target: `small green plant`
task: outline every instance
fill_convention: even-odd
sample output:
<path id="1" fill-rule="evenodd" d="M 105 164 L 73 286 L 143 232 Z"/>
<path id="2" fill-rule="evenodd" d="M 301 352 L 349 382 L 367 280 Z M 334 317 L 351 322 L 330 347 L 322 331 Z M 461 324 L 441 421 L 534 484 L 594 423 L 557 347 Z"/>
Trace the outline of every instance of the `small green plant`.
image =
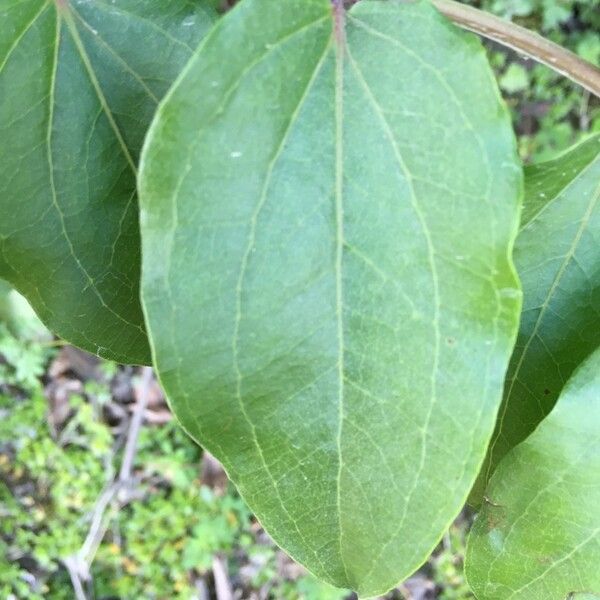
<path id="1" fill-rule="evenodd" d="M 423 564 L 469 496 L 481 509 L 468 546 L 467 578 L 480 600 L 563 599 L 575 593 L 599 593 L 599 468 L 580 473 L 582 456 L 595 467 L 599 421 L 600 135 L 586 139 L 555 160 L 523 169 L 508 113 L 479 40 L 448 20 L 526 54 L 570 77 L 593 94 L 600 94 L 599 68 L 539 35 L 469 6 L 449 1 L 243 0 L 220 18 L 213 2 L 142 4 L 136 1 L 0 0 L 0 128 L 7 139 L 0 152 L 0 274 L 28 298 L 44 322 L 66 340 L 112 360 L 155 366 L 175 414 L 191 436 L 220 459 L 247 504 L 279 545 L 323 581 L 368 597 L 383 593 Z M 229 543 L 227 525 L 202 498 L 217 527 L 209 531 L 187 511 L 164 515 L 166 526 L 187 527 L 181 566 L 205 562 L 217 546 Z M 529 82 L 527 70 L 516 65 L 504 72 L 500 84 L 509 95 L 524 91 Z M 581 39 L 584 54 L 597 59 L 597 38 Z M 562 11 L 544 10 L 543 26 L 563 19 Z M 570 415 L 579 415 L 587 406 L 580 437 Z M 539 537 L 542 524 L 552 523 L 552 533 Z M 573 522 L 584 499 L 588 509 Z"/>
<path id="2" fill-rule="evenodd" d="M 0 477 L 4 483 L 0 495 L 0 502 L 3 512 L 0 528 L 3 550 L 0 554 L 0 588 L 3 598 L 15 594 L 17 598 L 47 598 L 53 582 L 46 579 L 59 571 L 59 559 L 75 551 L 80 545 L 87 526 L 83 517 L 100 492 L 104 483 L 105 471 L 103 460 L 111 456 L 112 438 L 107 428 L 96 423 L 91 414 L 90 406 L 76 397 L 72 397 L 72 405 L 77 414 L 70 426 L 70 432 L 77 434 L 65 449 L 48 435 L 46 399 L 38 388 L 29 399 L 17 401 L 0 395 L 0 409 L 4 414 L 0 427 L 0 437 L 3 441 L 0 456 Z M 41 576 L 35 585 L 30 585 L 31 577 L 19 560 L 26 555 L 35 562 Z M 68 598 L 68 587 L 63 586 L 56 598 Z M 13 488 L 30 490 L 26 493 L 15 496 L 12 492 Z"/>
<path id="3" fill-rule="evenodd" d="M 232 487 L 219 494 L 199 482 L 200 450 L 174 423 L 145 428 L 141 432 L 136 457 L 138 483 L 136 497 L 122 506 L 117 504 L 108 508 L 105 517 L 106 533 L 94 556 L 91 570 L 94 594 L 99 597 L 142 598 L 193 598 L 196 591 L 194 578 L 210 574 L 215 553 L 228 556 L 232 575 L 245 581 L 250 589 L 269 589 L 274 597 L 289 600 L 320 598 L 343 598 L 346 594 L 319 582 L 309 575 L 301 574 L 292 581 L 278 574 L 278 554 L 272 543 L 258 543 L 249 510 Z M 114 433 L 93 406 L 99 406 L 109 394 L 107 383 L 116 373 L 113 364 L 102 362 L 103 380 L 89 380 L 84 386 L 85 398 L 73 393 L 69 398 L 69 416 L 59 432 L 52 432 L 48 422 L 48 405 L 36 377 L 28 378 L 16 388 L 11 383 L 11 397 L 0 395 L 0 512 L 0 594 L 2 598 L 69 600 L 74 596 L 63 563 L 65 559 L 78 551 L 88 534 L 91 517 L 118 460 Z M 35 342 L 22 338 L 14 342 L 25 350 Z M 19 369 L 26 373 L 30 365 L 20 364 Z M 244 568 L 252 574 L 240 576 Z M 5 341 L 0 333 L 0 344 Z"/>

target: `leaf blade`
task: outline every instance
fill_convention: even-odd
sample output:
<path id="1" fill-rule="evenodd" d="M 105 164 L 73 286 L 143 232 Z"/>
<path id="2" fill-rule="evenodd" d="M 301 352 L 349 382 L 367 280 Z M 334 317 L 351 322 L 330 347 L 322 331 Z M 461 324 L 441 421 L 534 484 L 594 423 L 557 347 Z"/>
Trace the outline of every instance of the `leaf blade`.
<path id="1" fill-rule="evenodd" d="M 5 143 L 0 154 L 0 207 L 4 216 L 0 228 L 0 274 L 25 296 L 48 326 L 68 341 L 110 359 L 136 363 L 149 363 L 150 355 L 139 298 L 140 247 L 136 192 L 136 163 L 141 144 L 158 99 L 192 52 L 186 44 L 185 54 L 173 52 L 174 41 L 162 44 L 156 31 L 154 37 L 130 22 L 136 12 L 153 25 L 172 28 L 160 35 L 191 42 L 201 37 L 214 19 L 204 8 L 182 7 L 175 2 L 164 3 L 158 10 L 130 0 L 104 7 L 100 2 L 48 2 L 29 0 L 15 4 L 6 2 L 0 8 L 3 43 L 0 47 L 0 125 Z M 155 40 L 159 54 L 151 60 L 143 59 L 145 43 Z M 127 7 L 131 20 L 115 19 L 114 12 Z M 142 76 L 127 63 L 127 59 L 146 67 Z M 139 86 L 148 91 L 152 85 L 157 92 L 142 99 Z M 165 80 L 159 85 L 152 80 L 153 73 Z M 191 27 L 184 26 L 183 20 L 196 18 Z"/>
<path id="2" fill-rule="evenodd" d="M 474 501 L 480 500 L 486 482 L 501 459 L 510 449 L 525 439 L 554 406 L 565 382 L 578 365 L 600 344 L 600 316 L 597 311 L 600 287 L 600 261 L 596 250 L 600 228 L 600 135 L 591 137 L 555 160 L 526 168 L 526 193 L 524 217 L 515 248 L 515 262 L 521 277 L 524 291 L 523 317 L 516 346 L 509 369 L 507 385 L 498 423 L 482 475 L 472 495 Z"/>
<path id="3" fill-rule="evenodd" d="M 143 300 L 159 373 L 174 410 L 189 433 L 216 454 L 266 529 L 291 555 L 327 581 L 370 595 L 388 589 L 422 562 L 462 503 L 489 437 L 519 306 L 519 293 L 507 250 L 516 230 L 520 175 L 510 127 L 479 46 L 459 34 L 425 3 L 410 6 L 367 1 L 353 9 L 344 28 L 326 0 L 276 2 L 244 0 L 216 26 L 162 106 L 150 132 L 142 160 Z M 452 386 L 434 379 L 433 365 L 439 359 L 439 371 L 462 362 L 455 353 L 458 344 L 462 358 L 483 347 L 486 380 L 460 382 L 469 389 L 463 406 L 474 448 L 456 448 L 463 460 L 453 473 L 453 487 L 424 502 L 441 508 L 426 527 L 415 522 L 434 471 L 455 448 L 435 447 L 433 431 L 449 430 L 442 400 Z M 451 186 L 453 217 L 474 216 L 485 230 L 476 232 L 480 261 L 468 262 L 469 275 L 454 255 L 466 247 L 460 235 L 445 236 L 437 212 L 447 199 L 450 165 L 424 164 L 436 126 L 460 137 L 467 158 L 458 162 L 469 172 Z M 403 129 L 422 130 L 420 97 L 402 95 L 404 111 L 393 111 L 400 85 L 387 85 L 384 71 L 413 84 L 425 79 L 424 96 L 434 91 L 438 98 L 453 92 L 451 117 L 430 105 L 426 121 L 434 124 L 415 154 Z M 423 42 L 433 35 L 468 70 L 467 82 L 482 90 L 482 112 L 466 110 L 459 93 L 465 78 L 445 75 L 434 46 Z M 398 29 L 437 75 L 423 79 L 414 72 L 415 55 L 398 56 L 389 46 Z M 354 19 L 379 27 L 391 21 L 384 37 L 367 34 Z M 224 70 L 216 58 L 225 47 L 237 58 Z M 468 298 L 452 287 L 455 275 L 467 280 Z M 431 260 L 439 271 L 440 301 L 436 304 Z M 495 132 L 488 138 L 473 134 L 483 122 Z M 452 424 L 463 436 L 465 421 Z M 457 325 L 461 309 L 469 315 Z M 428 248 L 428 234 L 438 246 Z M 437 307 L 444 300 L 453 310 Z M 371 345 L 378 358 L 367 356 Z"/>
<path id="4" fill-rule="evenodd" d="M 600 580 L 596 566 L 600 558 L 600 534 L 598 505 L 600 499 L 598 427 L 600 420 L 600 352 L 596 351 L 586 360 L 569 381 L 554 409 L 530 436 L 506 455 L 492 477 L 488 490 L 490 502 L 484 506 L 474 525 L 467 547 L 467 577 L 478 598 L 508 599 L 547 598 L 551 600 L 596 593 L 600 590 Z"/>

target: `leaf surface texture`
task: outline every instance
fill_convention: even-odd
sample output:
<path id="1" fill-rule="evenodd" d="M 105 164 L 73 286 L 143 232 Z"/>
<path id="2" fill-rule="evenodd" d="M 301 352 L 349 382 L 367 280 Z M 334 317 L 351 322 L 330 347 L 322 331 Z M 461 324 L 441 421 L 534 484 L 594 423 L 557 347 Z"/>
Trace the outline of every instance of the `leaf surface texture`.
<path id="1" fill-rule="evenodd" d="M 595 135 L 555 160 L 525 168 L 525 201 L 521 230 L 516 242 L 514 257 L 523 288 L 524 303 L 519 335 L 509 368 L 503 404 L 501 408 L 497 427 L 482 474 L 471 498 L 476 503 L 480 500 L 487 480 L 506 452 L 526 438 L 551 410 L 570 375 L 593 350 L 600 345 L 600 135 Z"/>
<path id="2" fill-rule="evenodd" d="M 0 0 L 0 223 L 0 274 L 26 297 L 46 324 L 61 337 L 91 352 L 120 362 L 149 363 L 150 354 L 139 297 L 140 247 L 136 185 L 137 161 L 145 133 L 158 103 L 216 17 L 206 1 L 194 3 L 169 0 L 156 3 L 137 0 L 55 0 Z"/>
<path id="3" fill-rule="evenodd" d="M 144 259 L 142 293 L 156 364 L 174 410 L 188 432 L 218 457 L 266 529 L 285 550 L 324 580 L 369 596 L 385 592 L 424 561 L 462 505 L 481 463 L 493 427 L 520 308 L 520 290 L 508 255 L 517 227 L 522 178 L 510 124 L 478 40 L 451 27 L 428 3 L 360 2 L 347 14 L 332 10 L 329 0 L 244 0 L 214 28 L 159 111 L 143 156 L 140 184 Z"/>
<path id="4" fill-rule="evenodd" d="M 466 569 L 469 582 L 480 600 L 537 600 L 594 599 L 600 592 L 600 458 L 600 350 L 596 350 L 575 373 L 564 389 L 554 409 L 529 437 L 506 455 L 491 478 L 485 503 L 469 537 Z"/>

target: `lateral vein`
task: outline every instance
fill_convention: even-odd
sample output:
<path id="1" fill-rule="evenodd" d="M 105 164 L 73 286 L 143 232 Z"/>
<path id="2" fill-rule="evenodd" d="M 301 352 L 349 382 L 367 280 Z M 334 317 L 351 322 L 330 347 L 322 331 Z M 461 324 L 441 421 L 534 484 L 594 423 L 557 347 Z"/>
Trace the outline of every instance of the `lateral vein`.
<path id="1" fill-rule="evenodd" d="M 433 324 L 434 342 L 434 354 L 432 363 L 431 382 L 431 398 L 424 423 L 421 429 L 422 440 L 420 460 L 413 483 L 406 496 L 404 511 L 392 536 L 381 548 L 380 552 L 372 559 L 370 568 L 364 577 L 365 581 L 369 577 L 375 568 L 379 559 L 383 556 L 389 546 L 400 532 L 404 524 L 411 498 L 416 489 L 425 464 L 427 449 L 427 431 L 437 399 L 437 378 L 439 366 L 440 344 L 440 296 L 434 244 L 422 210 L 417 197 L 412 180 L 412 176 L 403 158 L 392 130 L 383 110 L 379 104 L 349 48 L 347 48 L 347 56 L 365 93 L 379 119 L 391 146 L 400 172 L 409 187 L 411 204 L 419 222 L 426 242 L 428 259 L 430 265 L 434 306 Z"/>
<path id="2" fill-rule="evenodd" d="M 0 73 L 2 72 L 7 63 L 15 49 L 19 46 L 20 43 L 31 28 L 37 21 L 46 10 L 49 5 L 49 0 L 42 4 L 40 9 L 36 13 L 33 17 L 26 25 L 20 33 L 15 39 L 9 48 L 3 60 L 0 64 Z"/>
<path id="3" fill-rule="evenodd" d="M 240 329 L 242 317 L 242 295 L 243 285 L 249 261 L 256 239 L 256 231 L 258 219 L 267 199 L 273 172 L 282 153 L 293 128 L 327 57 L 330 45 L 328 42 L 289 121 L 284 132 L 280 143 L 270 161 L 257 205 L 251 217 L 250 230 L 245 251 L 242 258 L 238 280 L 236 286 L 236 311 L 232 344 L 233 361 L 236 380 L 236 396 L 243 416 L 250 428 L 252 439 L 265 471 L 271 481 L 283 511 L 294 526 L 298 534 L 305 544 L 310 547 L 300 529 L 297 523 L 287 509 L 280 494 L 279 485 L 267 463 L 261 446 L 259 442 L 256 427 L 243 401 L 242 385 L 243 377 L 239 362 L 239 347 Z M 314 555 L 321 565 L 324 575 L 328 572 L 317 552 L 313 550 Z"/>
<path id="4" fill-rule="evenodd" d="M 590 220 L 597 204 L 600 199 L 600 185 L 592 195 L 591 201 L 587 207 L 572 243 L 568 251 L 565 255 L 562 263 L 554 279 L 546 297 L 542 305 L 533 329 L 524 346 L 510 381 L 498 423 L 498 430 L 502 431 L 505 418 L 508 410 L 509 400 L 512 394 L 515 384 L 519 377 L 520 371 L 524 363 L 532 342 L 535 338 L 544 319 L 546 313 L 550 306 L 551 301 L 570 263 L 573 259 L 579 243 Z M 489 462 L 486 474 L 486 479 L 489 479 L 493 463 L 494 450 L 501 436 L 497 435 L 490 446 L 489 454 L 493 458 Z"/>
<path id="5" fill-rule="evenodd" d="M 140 325 L 133 324 L 114 310 L 110 305 L 106 303 L 102 295 L 98 289 L 93 279 L 77 256 L 73 243 L 67 230 L 65 216 L 58 201 L 58 197 L 54 175 L 55 171 L 52 148 L 52 131 L 54 123 L 54 110 L 59 53 L 60 40 L 61 34 L 61 18 L 57 11 L 56 18 L 56 34 L 53 58 L 53 67 L 50 88 L 48 120 L 46 139 L 47 154 L 49 173 L 49 179 L 52 203 L 58 214 L 60 220 L 62 233 L 67 243 L 69 251 L 77 266 L 87 280 L 88 284 L 104 308 L 119 320 L 128 326 L 132 326 L 144 335 L 144 331 Z"/>
<path id="6" fill-rule="evenodd" d="M 148 96 L 153 100 L 155 104 L 159 104 L 159 99 L 152 91 L 145 82 L 140 74 L 136 72 L 122 56 L 97 32 L 90 25 L 77 11 L 73 11 L 75 15 L 85 28 L 92 33 L 101 46 L 105 48 L 139 84 Z"/>
<path id="7" fill-rule="evenodd" d="M 79 34 L 77 27 L 70 12 L 64 11 L 63 16 L 76 47 L 87 72 L 95 92 L 118 142 L 125 157 L 133 173 L 137 176 L 137 167 L 111 110 L 97 77 L 91 61 Z"/>

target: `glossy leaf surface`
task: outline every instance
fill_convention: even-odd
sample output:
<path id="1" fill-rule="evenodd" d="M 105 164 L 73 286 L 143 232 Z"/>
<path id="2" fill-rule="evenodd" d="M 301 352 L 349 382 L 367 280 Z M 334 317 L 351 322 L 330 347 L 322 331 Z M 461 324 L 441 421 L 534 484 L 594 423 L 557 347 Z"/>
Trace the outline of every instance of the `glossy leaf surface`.
<path id="1" fill-rule="evenodd" d="M 506 452 L 526 438 L 553 407 L 565 383 L 575 369 L 600 343 L 600 136 L 596 135 L 555 160 L 526 168 L 525 204 L 521 229 L 515 247 L 515 262 L 523 285 L 524 303 L 520 331 L 508 374 L 504 401 L 500 413 L 498 425 L 484 469 L 472 498 L 476 501 L 480 499 L 487 479 Z"/>
<path id="2" fill-rule="evenodd" d="M 139 299 L 140 246 L 136 189 L 136 166 L 143 139 L 157 104 L 215 18 L 207 2 L 116 0 L 109 2 L 97 0 L 0 0 L 0 221 L 0 275 L 26 296 L 45 323 L 64 339 L 94 353 L 123 362 L 146 363 L 151 359 Z"/>
<path id="3" fill-rule="evenodd" d="M 144 260 L 142 294 L 158 371 L 176 413 L 189 432 L 219 458 L 267 530 L 292 556 L 325 580 L 367 596 L 386 591 L 424 561 L 462 504 L 481 464 L 493 427 L 520 308 L 520 292 L 508 255 L 517 229 L 521 174 L 510 124 L 478 40 L 449 25 L 428 3 L 360 2 L 346 16 L 327 0 L 244 0 L 215 27 L 160 110 L 143 155 L 140 185 Z"/>
<path id="4" fill-rule="evenodd" d="M 551 413 L 527 439 L 506 455 L 492 477 L 487 493 L 488 499 L 476 521 L 469 539 L 467 557 L 467 577 L 479 600 L 556 600 L 594 598 L 600 591 L 600 449 L 600 349 L 575 372 Z"/>

